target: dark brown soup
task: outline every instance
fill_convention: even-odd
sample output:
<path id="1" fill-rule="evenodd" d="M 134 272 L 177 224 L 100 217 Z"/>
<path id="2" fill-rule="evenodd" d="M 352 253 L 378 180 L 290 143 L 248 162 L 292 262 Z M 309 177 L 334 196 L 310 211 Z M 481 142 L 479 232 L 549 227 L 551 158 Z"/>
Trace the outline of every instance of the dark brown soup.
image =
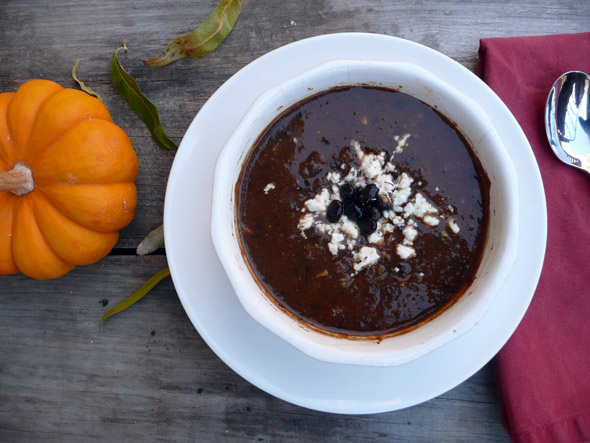
<path id="1" fill-rule="evenodd" d="M 333 333 L 364 336 L 381 336 L 412 327 L 436 315 L 454 302 L 472 282 L 481 259 L 487 234 L 489 213 L 489 181 L 467 142 L 452 124 L 433 108 L 404 93 L 375 87 L 356 86 L 337 88 L 314 95 L 283 112 L 261 135 L 250 153 L 242 173 L 237 191 L 237 214 L 242 246 L 253 272 L 277 304 L 314 327 Z"/>

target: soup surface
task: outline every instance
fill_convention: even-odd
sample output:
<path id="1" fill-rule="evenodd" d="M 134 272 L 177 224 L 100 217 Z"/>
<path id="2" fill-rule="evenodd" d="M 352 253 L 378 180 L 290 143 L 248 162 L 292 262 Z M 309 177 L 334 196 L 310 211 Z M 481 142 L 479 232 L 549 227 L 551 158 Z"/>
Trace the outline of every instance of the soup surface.
<path id="1" fill-rule="evenodd" d="M 452 304 L 472 282 L 480 262 L 488 229 L 489 207 L 489 181 L 467 142 L 451 123 L 433 108 L 402 92 L 367 86 L 334 88 L 315 95 L 285 110 L 261 135 L 250 152 L 237 187 L 237 213 L 242 246 L 253 272 L 275 303 L 305 322 L 326 331 L 349 335 L 383 335 L 401 331 L 425 321 Z"/>

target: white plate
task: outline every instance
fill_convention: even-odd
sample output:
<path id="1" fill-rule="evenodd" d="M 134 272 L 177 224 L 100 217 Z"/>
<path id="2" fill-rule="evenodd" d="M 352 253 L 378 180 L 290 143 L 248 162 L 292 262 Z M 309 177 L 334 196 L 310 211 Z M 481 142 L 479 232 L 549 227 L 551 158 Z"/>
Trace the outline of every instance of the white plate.
<path id="1" fill-rule="evenodd" d="M 546 211 L 543 187 L 536 162 L 527 140 L 515 119 L 498 97 L 477 77 L 459 64 L 438 52 L 412 42 L 382 35 L 348 33 L 314 37 L 282 47 L 259 58 L 238 72 L 216 91 L 193 120 L 180 146 L 169 177 L 164 214 L 166 249 L 173 280 L 181 302 L 198 332 L 218 356 L 241 376 L 264 391 L 294 404 L 321 411 L 352 414 L 384 412 L 411 406 L 435 397 L 463 382 L 487 363 L 506 342 L 522 318 L 530 302 L 537 284 L 543 261 L 546 237 Z M 517 261 L 504 287 L 481 322 L 467 333 L 441 348 L 405 365 L 392 367 L 367 367 L 326 363 L 308 357 L 255 322 L 242 308 L 216 256 L 210 237 L 211 184 L 217 155 L 250 105 L 262 91 L 319 63 L 341 58 L 406 61 L 420 65 L 466 93 L 484 108 L 500 134 L 518 172 L 520 211 L 520 230 Z"/>

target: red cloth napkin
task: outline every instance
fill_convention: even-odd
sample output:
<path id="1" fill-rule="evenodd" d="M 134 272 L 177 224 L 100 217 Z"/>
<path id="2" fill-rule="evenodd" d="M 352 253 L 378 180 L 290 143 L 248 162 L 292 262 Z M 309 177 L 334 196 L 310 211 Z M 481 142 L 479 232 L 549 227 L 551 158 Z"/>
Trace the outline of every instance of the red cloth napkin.
<path id="1" fill-rule="evenodd" d="M 521 125 L 531 145 L 540 169 L 546 194 L 548 214 L 548 232 L 546 256 L 540 280 L 532 302 L 522 322 L 495 360 L 503 424 L 512 439 L 518 442 L 567 442 L 590 441 L 590 176 L 564 164 L 555 157 L 547 141 L 544 125 L 544 107 L 550 88 L 559 75 L 572 69 L 590 73 L 590 33 L 564 35 L 482 39 L 480 43 L 478 73 L 506 104 Z"/>

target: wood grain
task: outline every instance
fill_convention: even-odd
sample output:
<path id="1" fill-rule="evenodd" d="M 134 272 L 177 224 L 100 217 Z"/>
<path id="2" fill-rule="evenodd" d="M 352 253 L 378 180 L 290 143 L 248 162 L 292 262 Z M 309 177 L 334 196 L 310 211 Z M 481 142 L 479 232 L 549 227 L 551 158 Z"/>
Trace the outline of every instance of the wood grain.
<path id="1" fill-rule="evenodd" d="M 50 439 L 115 441 L 122 436 L 127 440 L 173 440 L 266 439 L 287 440 L 293 439 L 333 441 L 342 439 L 431 440 L 467 441 L 476 438 L 489 441 L 504 441 L 506 437 L 500 426 L 492 366 L 488 366 L 457 388 L 427 403 L 397 412 L 353 417 L 315 412 L 283 402 L 261 391 L 234 373 L 204 343 L 184 313 L 168 278 L 133 307 L 108 320 L 101 331 L 98 323 L 102 314 L 167 263 L 164 256 L 136 258 L 108 257 L 97 265 L 83 268 L 58 280 L 33 284 L 23 276 L 3 277 L 4 296 L 0 300 L 0 441 Z"/>
<path id="2" fill-rule="evenodd" d="M 590 20 L 590 2 L 574 0 L 487 1 L 383 0 L 248 0 L 234 30 L 215 52 L 200 59 L 185 59 L 163 68 L 145 67 L 141 61 L 159 53 L 171 38 L 190 31 L 212 11 L 218 0 L 86 0 L 4 0 L 0 2 L 0 91 L 15 90 L 22 82 L 34 78 L 48 78 L 68 87 L 77 87 L 69 75 L 77 57 L 81 57 L 78 76 L 101 94 L 115 121 L 129 134 L 140 160 L 138 180 L 139 203 L 135 219 L 123 232 L 114 254 L 95 265 L 79 268 L 57 281 L 37 282 L 20 275 L 0 277 L 0 441 L 100 441 L 275 440 L 334 441 L 338 440 L 435 441 L 508 441 L 507 435 L 500 425 L 497 393 L 491 363 L 452 391 L 420 405 L 397 412 L 360 416 L 345 416 L 321 413 L 294 406 L 266 394 L 239 377 L 212 352 L 191 325 L 169 279 L 133 307 L 109 320 L 102 332 L 97 324 L 102 314 L 166 264 L 165 255 L 137 257 L 132 252 L 144 235 L 161 223 L 166 182 L 175 153 L 163 152 L 152 142 L 145 127 L 118 96 L 110 81 L 109 62 L 114 49 L 127 39 L 129 54 L 121 54 L 121 61 L 156 105 L 170 137 L 178 143 L 194 117 L 213 92 L 242 67 L 269 51 L 296 40 L 327 33 L 355 31 L 385 34 L 416 41 L 450 56 L 473 71 L 480 38 L 587 31 Z"/>
<path id="3" fill-rule="evenodd" d="M 486 2 L 454 1 L 311 0 L 292 2 L 277 0 L 246 0 L 244 11 L 234 30 L 216 51 L 200 59 L 185 59 L 163 68 L 146 67 L 141 61 L 161 52 L 168 41 L 175 36 L 190 31 L 214 9 L 217 0 L 189 1 L 152 0 L 142 3 L 131 1 L 85 1 L 18 0 L 0 3 L 0 91 L 15 90 L 23 81 L 40 77 L 54 80 L 67 87 L 76 87 L 69 73 L 77 57 L 82 57 L 77 75 L 101 93 L 114 119 L 130 136 L 140 159 L 138 180 L 139 200 L 136 219 L 122 233 L 117 248 L 135 248 L 146 234 L 161 223 L 166 182 L 175 153 L 161 151 L 152 141 L 145 127 L 117 94 L 110 80 L 109 63 L 113 50 L 127 40 L 130 53 L 121 55 L 122 64 L 136 79 L 145 93 L 158 107 L 162 121 L 172 139 L 178 144 L 193 118 L 211 94 L 239 69 L 268 51 L 303 38 L 333 32 L 374 32 L 409 39 L 440 51 L 473 70 L 476 64 L 479 39 L 485 37 L 543 34 L 585 31 L 590 21 L 590 3 L 577 1 L 490 1 Z"/>

